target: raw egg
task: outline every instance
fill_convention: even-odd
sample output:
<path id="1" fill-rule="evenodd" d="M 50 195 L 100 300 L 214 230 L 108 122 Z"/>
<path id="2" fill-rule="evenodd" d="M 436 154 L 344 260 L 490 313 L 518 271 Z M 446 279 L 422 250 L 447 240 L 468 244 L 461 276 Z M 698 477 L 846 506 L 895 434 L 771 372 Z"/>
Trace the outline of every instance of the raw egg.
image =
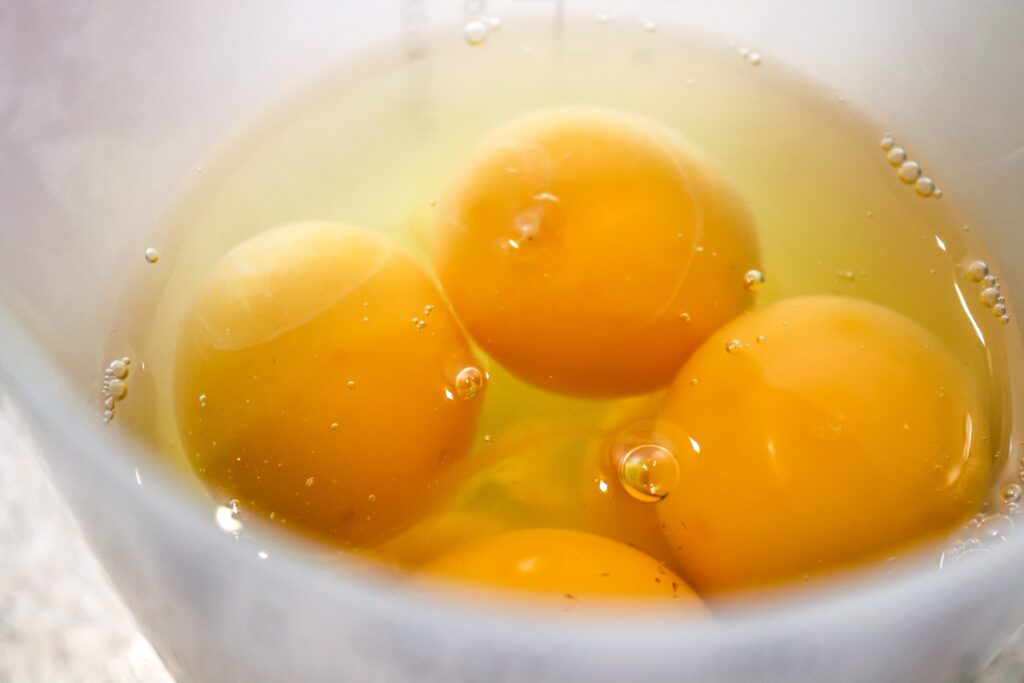
<path id="1" fill-rule="evenodd" d="M 244 514 L 252 510 L 277 522 L 354 546 L 380 540 L 403 526 L 436 495 L 438 476 L 467 450 L 482 403 L 486 376 L 434 282 L 402 249 L 383 237 L 351 225 L 311 223 L 277 228 L 247 240 L 230 251 L 214 269 L 185 318 L 177 354 L 176 408 L 185 450 L 199 474 L 226 499 L 236 498 Z"/>
<path id="2" fill-rule="evenodd" d="M 432 258 L 452 306 L 475 340 L 509 370 L 533 383 L 556 392 L 592 396 L 632 395 L 667 387 L 682 363 L 707 335 L 748 306 L 752 296 L 743 286 L 744 273 L 758 265 L 758 245 L 744 203 L 723 176 L 681 136 L 665 126 L 640 117 L 594 108 L 564 108 L 529 114 L 498 129 L 482 143 L 440 200 Z"/>
<path id="3" fill-rule="evenodd" d="M 678 567 L 699 591 L 717 592 L 804 577 L 872 557 L 886 557 L 904 545 L 940 536 L 978 509 L 984 497 L 992 457 L 984 443 L 989 428 L 979 388 L 967 368 L 936 337 L 908 317 L 873 303 L 831 295 L 789 299 L 741 316 L 714 334 L 685 364 L 667 395 L 657 430 L 679 461 L 679 479 L 671 495 L 656 505 Z"/>
<path id="4" fill-rule="evenodd" d="M 596 599 L 614 597 L 655 598 L 679 601 L 690 606 L 700 606 L 699 599 L 682 579 L 655 559 L 625 544 L 590 533 L 559 529 L 525 529 L 498 534 L 477 540 L 447 553 L 426 565 L 422 570 L 431 574 L 457 579 L 489 589 L 536 593 L 555 605 L 568 601 L 590 603 Z"/>

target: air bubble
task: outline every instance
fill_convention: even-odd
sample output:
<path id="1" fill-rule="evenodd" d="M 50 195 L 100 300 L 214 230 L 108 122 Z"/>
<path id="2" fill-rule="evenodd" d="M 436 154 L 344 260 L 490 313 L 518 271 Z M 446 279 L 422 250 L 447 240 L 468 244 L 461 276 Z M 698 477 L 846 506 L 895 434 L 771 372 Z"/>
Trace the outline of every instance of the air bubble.
<path id="1" fill-rule="evenodd" d="M 690 314 L 687 312 L 682 312 L 679 317 L 681 321 L 686 322 L 690 322 L 691 318 Z"/>
<path id="2" fill-rule="evenodd" d="M 103 404 L 104 410 L 103 416 L 104 422 L 108 423 L 113 419 L 116 409 L 116 403 L 126 398 L 128 390 L 126 382 L 129 372 L 130 358 L 126 356 L 124 358 L 112 360 L 103 373 L 102 395 L 104 400 Z"/>
<path id="3" fill-rule="evenodd" d="M 121 360 L 113 360 L 108 367 L 109 372 L 112 377 L 122 380 L 126 378 L 128 374 L 128 366 Z"/>
<path id="4" fill-rule="evenodd" d="M 888 151 L 892 149 L 895 145 L 895 141 L 891 134 L 885 133 L 881 140 L 881 147 L 884 151 Z"/>
<path id="5" fill-rule="evenodd" d="M 128 390 L 127 385 L 122 379 L 114 379 L 109 382 L 108 386 L 110 397 L 117 401 L 123 400 L 126 396 Z"/>
<path id="6" fill-rule="evenodd" d="M 1010 483 L 1003 487 L 1000 492 L 1000 499 L 1006 504 L 1016 504 L 1021 500 L 1022 490 L 1018 484 L 1014 483 Z"/>
<path id="7" fill-rule="evenodd" d="M 650 33 L 654 33 L 657 29 L 657 24 L 653 21 L 646 21 L 643 25 L 644 30 Z"/>
<path id="8" fill-rule="evenodd" d="M 748 58 L 749 62 L 754 66 L 760 65 L 762 60 L 760 55 L 757 53 L 751 53 Z"/>
<path id="9" fill-rule="evenodd" d="M 744 348 L 744 344 L 739 340 L 734 339 L 727 342 L 725 346 L 726 352 L 730 354 L 735 355 L 741 352 Z"/>
<path id="10" fill-rule="evenodd" d="M 464 28 L 463 33 L 464 38 L 469 45 L 476 46 L 483 44 L 486 40 L 489 32 L 489 28 L 487 24 L 480 20 L 474 20 L 467 23 Z"/>
<path id="11" fill-rule="evenodd" d="M 198 395 L 198 402 L 200 406 L 201 407 L 205 408 L 206 406 L 207 401 L 207 397 L 205 393 Z"/>
<path id="12" fill-rule="evenodd" d="M 913 183 L 918 180 L 921 175 L 921 169 L 918 163 L 914 161 L 905 161 L 899 168 L 898 173 L 900 180 L 906 183 Z"/>
<path id="13" fill-rule="evenodd" d="M 976 530 L 975 534 L 978 539 L 984 543 L 1000 543 L 1008 539 L 1013 534 L 1015 525 L 1011 519 L 1005 515 L 999 514 L 987 515 L 979 524 Z"/>
<path id="14" fill-rule="evenodd" d="M 495 32 L 500 31 L 502 26 L 502 22 L 500 18 L 495 16 L 489 16 L 484 18 L 484 22 L 486 23 L 489 32 Z"/>
<path id="15" fill-rule="evenodd" d="M 242 523 L 236 517 L 231 507 L 223 506 L 217 506 L 215 514 L 215 518 L 218 525 L 225 531 L 229 533 L 236 534 L 242 529 Z"/>
<path id="16" fill-rule="evenodd" d="M 455 386 L 456 394 L 462 399 L 469 399 L 477 395 L 483 387 L 485 382 L 485 376 L 483 372 L 476 367 L 470 366 L 459 371 L 455 380 Z"/>
<path id="17" fill-rule="evenodd" d="M 350 380 L 346 382 L 346 387 L 350 390 L 354 390 L 356 387 L 356 383 L 354 380 Z"/>
<path id="18" fill-rule="evenodd" d="M 661 446 L 653 444 L 644 444 L 633 448 L 626 453 L 619 464 L 618 470 L 620 482 L 625 490 L 633 497 L 644 502 L 656 502 L 665 498 L 678 481 L 679 465 L 672 452 Z"/>
<path id="19" fill-rule="evenodd" d="M 973 282 L 982 282 L 985 277 L 989 275 L 989 266 L 983 261 L 977 260 L 968 265 L 967 270 L 968 278 Z"/>
<path id="20" fill-rule="evenodd" d="M 925 177 L 920 177 L 915 184 L 915 190 L 917 194 L 923 197 L 931 197 L 934 193 L 936 189 L 933 181 L 929 178 Z"/>
<path id="21" fill-rule="evenodd" d="M 746 272 L 744 276 L 744 286 L 747 291 L 758 291 L 765 285 L 765 276 L 760 270 L 752 269 Z"/>
<path id="22" fill-rule="evenodd" d="M 993 312 L 996 317 L 1001 317 L 1007 314 L 1007 309 L 1005 304 L 1001 303 L 996 303 L 993 307 Z"/>
<path id="23" fill-rule="evenodd" d="M 147 262 L 151 264 L 155 264 L 159 260 L 160 256 L 159 252 L 156 248 L 150 247 L 144 251 L 144 257 Z"/>
<path id="24" fill-rule="evenodd" d="M 980 295 L 980 299 L 983 305 L 990 308 L 996 305 L 999 294 L 998 290 L 992 287 L 988 287 L 983 289 Z"/>
<path id="25" fill-rule="evenodd" d="M 900 147 L 894 147 L 887 153 L 887 158 L 890 164 L 897 167 L 904 163 L 907 158 L 906 152 Z"/>

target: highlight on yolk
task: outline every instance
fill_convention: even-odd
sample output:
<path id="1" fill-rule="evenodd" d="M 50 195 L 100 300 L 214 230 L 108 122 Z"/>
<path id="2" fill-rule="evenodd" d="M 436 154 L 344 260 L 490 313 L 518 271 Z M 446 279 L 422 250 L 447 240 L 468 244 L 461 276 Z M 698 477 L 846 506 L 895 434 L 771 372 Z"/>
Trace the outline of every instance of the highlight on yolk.
<path id="1" fill-rule="evenodd" d="M 562 393 L 597 396 L 641 394 L 668 385 L 683 362 L 706 336 L 749 305 L 752 296 L 743 286 L 744 273 L 759 266 L 757 243 L 745 205 L 721 174 L 675 131 L 644 118 L 593 108 L 563 108 L 526 115 L 495 131 L 481 146 L 440 200 L 432 258 L 453 308 L 478 343 L 508 369 L 532 383 Z"/>
<path id="2" fill-rule="evenodd" d="M 833 296 L 813 296 L 782 301 L 738 318 L 714 334 L 683 366 L 665 401 L 658 428 L 678 459 L 681 473 L 673 493 L 656 505 L 678 567 L 699 591 L 712 593 L 799 578 L 872 557 L 884 557 L 903 546 L 944 533 L 978 509 L 985 494 L 991 459 L 982 441 L 989 428 L 978 389 L 967 368 L 934 336 L 906 316 L 869 302 Z"/>
<path id="3" fill-rule="evenodd" d="M 606 598 L 622 597 L 676 600 L 690 607 L 701 606 L 700 600 L 682 579 L 655 559 L 627 545 L 593 534 L 565 529 L 525 529 L 498 534 L 477 540 L 447 553 L 427 564 L 422 570 L 433 575 L 462 580 L 484 591 L 497 589 L 536 593 L 547 602 L 564 605 L 569 601 L 585 605 Z"/>
<path id="4" fill-rule="evenodd" d="M 398 530 L 431 500 L 440 474 L 467 450 L 482 402 L 484 375 L 434 281 L 395 244 L 368 231 L 341 224 L 311 223 L 292 225 L 265 232 L 233 248 L 216 267 L 185 318 L 177 354 L 176 409 L 185 449 L 200 475 L 226 498 L 237 498 L 243 511 L 258 511 L 280 523 L 355 546 L 379 540 Z"/>

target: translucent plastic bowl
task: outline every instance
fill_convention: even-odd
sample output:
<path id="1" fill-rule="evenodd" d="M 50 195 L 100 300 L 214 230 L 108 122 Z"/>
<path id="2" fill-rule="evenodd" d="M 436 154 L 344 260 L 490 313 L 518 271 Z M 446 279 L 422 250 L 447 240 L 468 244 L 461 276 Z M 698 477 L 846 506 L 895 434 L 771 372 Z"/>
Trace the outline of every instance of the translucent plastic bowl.
<path id="1" fill-rule="evenodd" d="M 699 623 L 637 614 L 570 624 L 517 614 L 497 614 L 398 589 L 356 564 L 319 562 L 286 540 L 268 540 L 266 561 L 254 560 L 255 548 L 222 532 L 173 473 L 127 437 L 100 424 L 96 407 L 104 341 L 110 336 L 125 283 L 122 263 L 136 260 L 176 185 L 200 156 L 238 121 L 323 71 L 377 45 L 406 39 L 422 30 L 452 30 L 477 13 L 534 13 L 538 23 L 557 23 L 560 14 L 605 12 L 691 27 L 758 47 L 761 54 L 809 74 L 888 124 L 906 141 L 924 150 L 999 261 L 1008 292 L 1024 292 L 1024 124 L 1024 51 L 1019 40 L 1024 4 L 1010 0 L 981 3 L 859 0 L 796 4 L 787 0 L 623 3 L 401 0 L 397 2 L 215 2 L 142 3 L 115 0 L 107 3 L 5 3 L 0 6 L 0 377 L 4 385 L 0 404 L 46 462 L 109 573 L 173 673 L 182 681 L 454 680 L 939 681 L 964 681 L 984 666 L 1024 616 L 1024 590 L 1017 576 L 1024 561 L 1024 541 L 1018 536 L 976 560 L 945 568 L 907 566 L 891 576 L 872 574 L 739 607 L 726 619 Z M 539 31 L 535 40 L 551 40 L 552 31 Z"/>

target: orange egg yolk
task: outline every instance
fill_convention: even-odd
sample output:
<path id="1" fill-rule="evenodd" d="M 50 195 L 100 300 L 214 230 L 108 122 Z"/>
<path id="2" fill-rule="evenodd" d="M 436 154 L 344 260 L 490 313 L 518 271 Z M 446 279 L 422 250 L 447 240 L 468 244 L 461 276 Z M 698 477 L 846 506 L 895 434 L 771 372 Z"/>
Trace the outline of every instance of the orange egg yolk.
<path id="1" fill-rule="evenodd" d="M 701 602 L 682 579 L 653 558 L 627 545 L 590 533 L 558 529 L 526 529 L 498 534 L 475 541 L 449 552 L 425 566 L 424 571 L 438 576 L 459 579 L 486 591 L 500 590 L 534 594 L 553 604 L 585 603 L 590 604 L 603 598 L 621 597 L 650 598 L 679 602 L 689 606 L 699 606 Z"/>
<path id="2" fill-rule="evenodd" d="M 381 236 L 343 224 L 315 223 L 288 226 L 265 232 L 237 246 L 217 265 L 185 318 L 177 354 L 176 410 L 185 449 L 198 474 L 226 499 L 237 499 L 242 510 L 345 544 L 359 545 L 381 540 L 407 524 L 435 495 L 438 476 L 467 450 L 482 403 L 485 375 L 435 284 L 402 250 Z"/>
<path id="3" fill-rule="evenodd" d="M 675 132 L 650 120 L 600 109 L 565 108 L 531 114 L 505 125 L 484 141 L 439 202 L 432 260 L 455 310 L 476 341 L 508 369 L 532 383 L 562 393 L 596 396 L 630 395 L 668 386 L 681 364 L 709 333 L 750 305 L 750 294 L 742 285 L 744 273 L 758 265 L 758 247 L 744 203 L 712 165 Z"/>
<path id="4" fill-rule="evenodd" d="M 907 544 L 940 535 L 978 509 L 983 500 L 992 458 L 982 442 L 989 428 L 978 389 L 967 368 L 932 334 L 905 316 L 875 304 L 847 298 L 820 296 L 786 300 L 741 316 L 714 334 L 683 366 L 665 401 L 657 430 L 679 460 L 679 481 L 669 497 L 656 505 L 679 570 L 702 592 L 718 592 L 810 576 L 848 563 L 885 556 Z"/>

